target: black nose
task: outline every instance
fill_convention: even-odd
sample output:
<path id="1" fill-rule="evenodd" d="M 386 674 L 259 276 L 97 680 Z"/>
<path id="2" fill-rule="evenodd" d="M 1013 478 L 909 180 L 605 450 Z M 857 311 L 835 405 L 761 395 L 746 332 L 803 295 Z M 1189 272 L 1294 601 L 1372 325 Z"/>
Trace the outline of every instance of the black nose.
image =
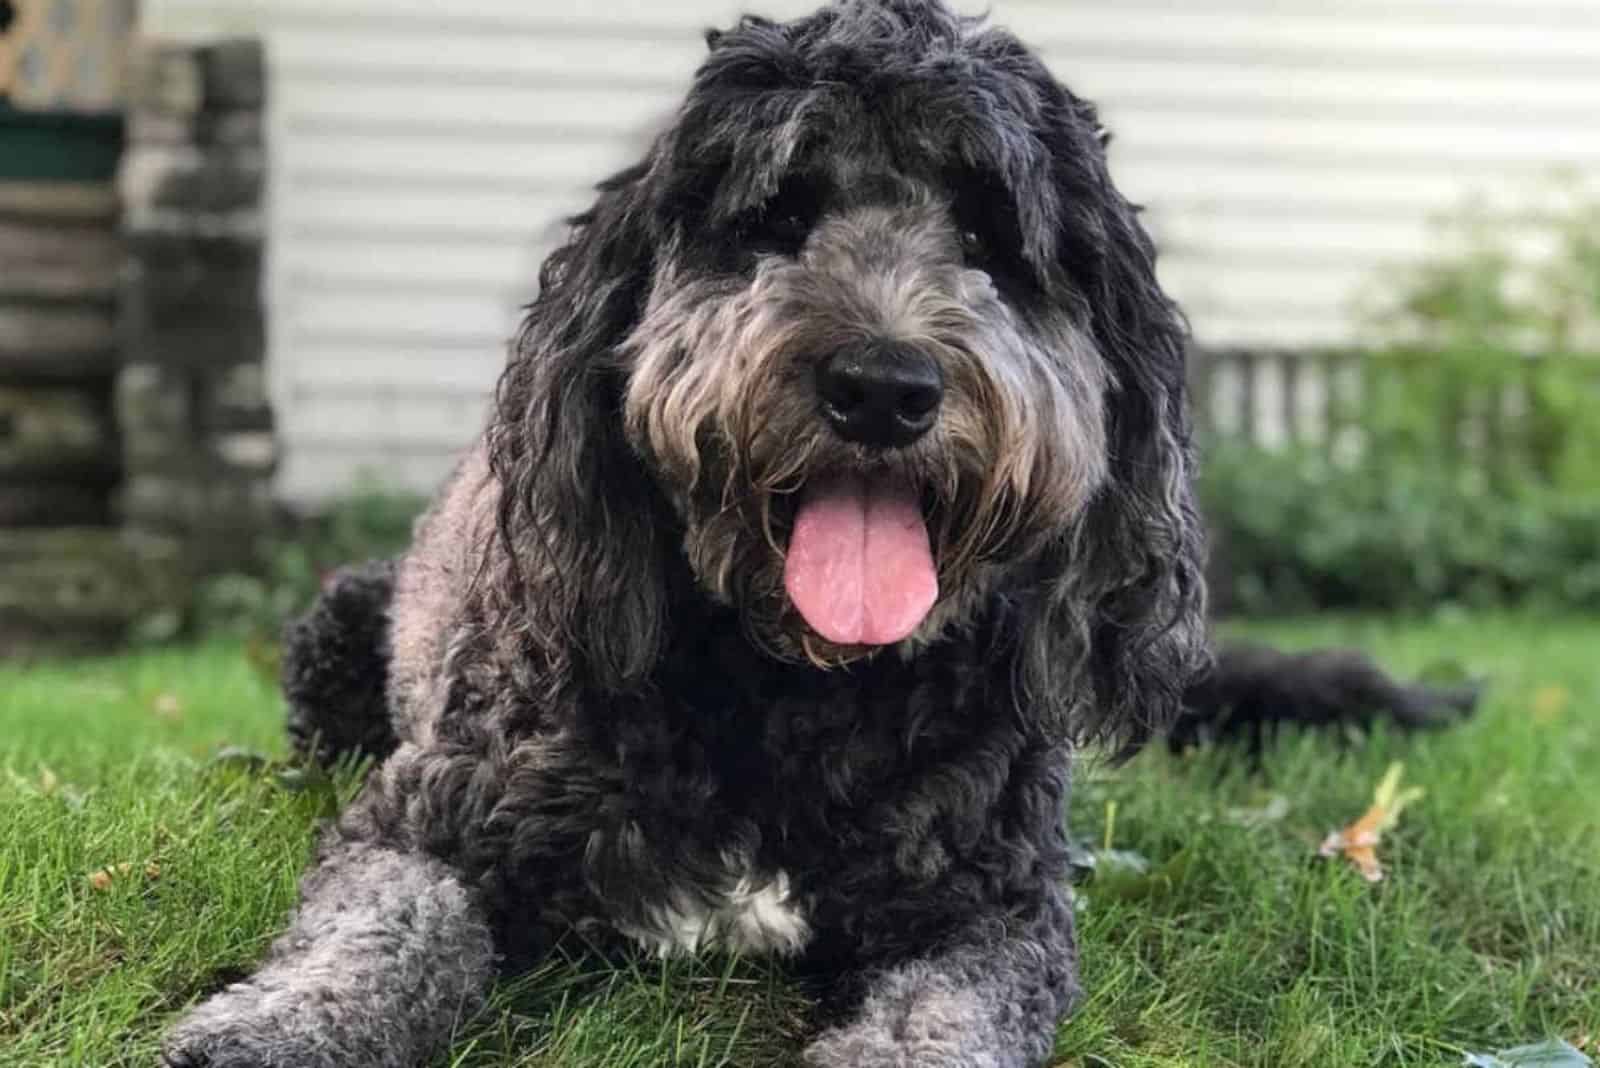
<path id="1" fill-rule="evenodd" d="M 873 341 L 847 346 L 822 363 L 817 374 L 823 415 L 836 432 L 849 441 L 882 448 L 903 447 L 915 442 L 934 424 L 944 390 L 939 368 L 932 358 L 914 346 L 890 341 Z"/>

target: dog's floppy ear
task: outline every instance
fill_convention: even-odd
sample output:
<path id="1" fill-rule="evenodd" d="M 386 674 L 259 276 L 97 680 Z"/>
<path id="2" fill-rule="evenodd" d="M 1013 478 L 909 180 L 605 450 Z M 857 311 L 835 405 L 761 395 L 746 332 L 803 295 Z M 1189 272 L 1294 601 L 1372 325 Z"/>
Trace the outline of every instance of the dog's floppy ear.
<path id="1" fill-rule="evenodd" d="M 530 307 L 498 387 L 488 439 L 490 465 L 501 486 L 497 532 L 510 563 L 513 605 L 522 631 L 551 669 L 606 692 L 626 692 L 641 684 L 660 653 L 666 605 L 663 533 L 658 524 L 658 490 L 624 439 L 620 408 L 625 372 L 616 350 L 638 319 L 653 269 L 653 247 L 646 212 L 649 161 L 604 182 L 594 207 L 574 219 L 570 240 L 547 259 L 540 271 L 540 294 Z"/>
<path id="2" fill-rule="evenodd" d="M 1105 164 L 1103 137 L 1092 108 L 1068 96 L 1071 105 L 1054 134 L 1055 184 L 1063 216 L 1054 244 L 1058 260 L 1084 304 L 1093 341 L 1107 366 L 1106 419 L 1108 475 L 1071 538 L 1063 543 L 1028 643 L 1032 693 L 1076 706 L 1058 707 L 1079 739 L 1096 739 L 1128 753 L 1178 716 L 1184 688 L 1209 662 L 1205 634 L 1204 537 L 1193 494 L 1194 464 L 1184 376 L 1187 333 L 1181 314 L 1156 281 L 1154 246 L 1132 207 L 1113 187 Z"/>

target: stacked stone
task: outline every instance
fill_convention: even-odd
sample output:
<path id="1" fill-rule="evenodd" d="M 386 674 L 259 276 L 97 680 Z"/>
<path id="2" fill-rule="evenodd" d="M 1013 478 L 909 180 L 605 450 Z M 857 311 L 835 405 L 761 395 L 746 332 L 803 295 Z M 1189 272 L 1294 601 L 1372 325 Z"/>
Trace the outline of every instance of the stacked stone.
<path id="1" fill-rule="evenodd" d="M 271 512 L 270 485 L 276 454 L 264 372 L 264 316 L 261 295 L 264 153 L 262 134 L 263 63 L 257 42 L 147 43 L 135 55 L 128 121 L 128 144 L 120 176 L 129 259 L 123 294 L 125 361 L 116 390 L 126 472 L 122 511 L 129 528 L 155 543 L 175 544 L 192 577 L 249 566 Z"/>
<path id="2" fill-rule="evenodd" d="M 112 384 L 117 365 L 115 298 L 121 252 L 117 232 L 117 201 L 109 181 L 0 178 L 0 654 L 46 645 L 83 644 L 119 634 L 128 622 L 130 554 L 113 525 L 112 498 L 120 473 L 118 434 L 112 416 Z"/>

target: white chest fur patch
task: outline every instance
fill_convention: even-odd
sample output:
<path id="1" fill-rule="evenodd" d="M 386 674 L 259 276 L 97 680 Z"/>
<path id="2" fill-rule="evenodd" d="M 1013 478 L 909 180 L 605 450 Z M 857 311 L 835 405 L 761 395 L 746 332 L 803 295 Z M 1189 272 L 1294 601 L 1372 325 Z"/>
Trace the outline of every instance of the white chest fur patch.
<path id="1" fill-rule="evenodd" d="M 760 883 L 748 876 L 741 877 L 724 893 L 709 904 L 689 895 L 676 895 L 669 903 L 653 908 L 649 925 L 621 927 L 624 934 L 663 957 L 713 948 L 748 954 L 791 954 L 803 948 L 810 935 L 808 924 L 792 894 L 787 874 L 781 872 Z"/>

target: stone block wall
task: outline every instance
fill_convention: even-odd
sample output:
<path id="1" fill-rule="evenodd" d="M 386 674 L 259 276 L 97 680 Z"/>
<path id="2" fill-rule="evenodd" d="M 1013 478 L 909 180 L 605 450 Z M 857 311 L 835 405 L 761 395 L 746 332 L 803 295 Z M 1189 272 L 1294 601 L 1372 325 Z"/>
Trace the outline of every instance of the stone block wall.
<path id="1" fill-rule="evenodd" d="M 206 44 L 152 42 L 140 46 L 134 58 L 128 117 L 128 142 L 119 177 L 128 259 L 122 285 L 123 366 L 117 384 L 117 420 L 121 430 L 125 472 L 121 512 L 131 531 L 176 544 L 193 577 L 248 566 L 274 510 L 269 492 L 276 454 L 263 365 L 265 346 L 262 296 L 263 194 L 266 160 L 262 134 L 264 91 L 262 52 L 256 41 L 231 41 Z"/>
<path id="2" fill-rule="evenodd" d="M 41 647 L 88 646 L 119 637 L 125 630 L 145 572 L 116 526 L 113 502 L 121 471 L 120 439 L 113 416 L 112 387 L 118 361 L 115 303 L 121 256 L 114 189 L 105 177 L 0 177 L 0 656 Z M 16 115 L 0 133 L 0 149 L 9 130 L 39 131 L 40 122 Z"/>

